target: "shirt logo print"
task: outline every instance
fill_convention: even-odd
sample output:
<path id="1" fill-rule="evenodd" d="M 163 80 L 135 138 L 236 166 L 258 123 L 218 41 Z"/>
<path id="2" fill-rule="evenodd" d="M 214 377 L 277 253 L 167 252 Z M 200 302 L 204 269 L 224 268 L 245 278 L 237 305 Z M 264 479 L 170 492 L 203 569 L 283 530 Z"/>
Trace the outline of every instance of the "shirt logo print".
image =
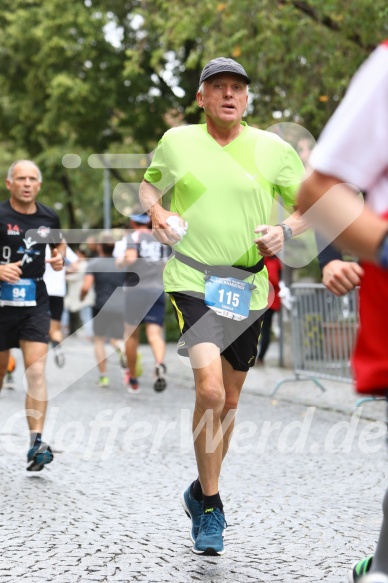
<path id="1" fill-rule="evenodd" d="M 20 246 L 17 252 L 19 254 L 23 254 L 23 257 L 21 261 L 21 266 L 22 266 L 26 263 L 31 263 L 33 260 L 35 255 L 40 255 L 40 251 L 31 248 L 37 243 L 37 241 L 33 241 L 31 237 L 26 238 L 28 239 L 23 239 L 25 246 L 24 248 Z"/>
<path id="2" fill-rule="evenodd" d="M 18 225 L 17 224 L 13 225 L 11 224 L 7 224 L 7 235 L 20 235 L 20 229 Z"/>

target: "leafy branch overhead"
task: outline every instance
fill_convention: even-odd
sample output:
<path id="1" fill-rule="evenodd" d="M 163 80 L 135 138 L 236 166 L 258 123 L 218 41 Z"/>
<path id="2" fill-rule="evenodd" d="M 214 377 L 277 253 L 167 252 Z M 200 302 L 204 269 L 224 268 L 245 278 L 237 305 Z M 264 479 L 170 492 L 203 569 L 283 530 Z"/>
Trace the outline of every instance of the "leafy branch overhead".
<path id="1" fill-rule="evenodd" d="M 39 160 L 49 181 L 53 197 L 62 196 L 70 223 L 79 221 L 75 206 L 98 222 L 101 218 L 101 205 L 94 195 L 101 178 L 87 166 L 87 158 L 90 153 L 118 152 L 151 152 L 163 132 L 172 125 L 197 122 L 202 119 L 195 100 L 200 70 L 209 59 L 222 55 L 234 57 L 242 62 L 252 78 L 249 123 L 265 128 L 279 121 L 294 121 L 303 125 L 316 137 L 341 99 L 352 74 L 378 42 L 387 36 L 388 6 L 385 0 L 257 0 L 214 0 L 173 2 L 161 0 L 70 0 L 64 4 L 61 0 L 2 0 L 0 8 L 0 136 L 4 164 L 19 152 Z M 61 163 L 62 155 L 76 152 L 84 161 L 79 172 L 66 170 Z M 140 173 L 133 177 L 128 171 L 116 169 L 116 181 L 140 180 Z"/>

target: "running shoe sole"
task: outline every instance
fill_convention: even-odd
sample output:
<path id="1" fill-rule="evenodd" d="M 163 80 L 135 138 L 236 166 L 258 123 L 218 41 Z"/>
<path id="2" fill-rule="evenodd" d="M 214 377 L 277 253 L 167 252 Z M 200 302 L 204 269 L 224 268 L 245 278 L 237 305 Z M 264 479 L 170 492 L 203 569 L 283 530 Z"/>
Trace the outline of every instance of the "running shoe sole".
<path id="1" fill-rule="evenodd" d="M 223 538 L 224 532 L 227 527 L 227 523 L 223 514 L 218 507 L 204 512 L 201 517 L 200 527 L 197 538 L 192 550 L 195 554 L 209 556 L 221 556 L 225 554 L 224 537 Z"/>
<path id="2" fill-rule="evenodd" d="M 59 368 L 62 368 L 65 364 L 65 357 L 63 353 L 55 353 L 54 359 L 56 364 Z"/>
<path id="3" fill-rule="evenodd" d="M 219 551 L 217 551 L 213 548 L 210 547 L 202 551 L 203 550 L 198 550 L 193 547 L 192 551 L 196 554 L 206 556 L 221 556 L 225 554 L 225 548 Z"/>
<path id="4" fill-rule="evenodd" d="M 136 384 L 134 387 L 132 382 L 131 384 L 131 379 L 126 387 L 127 386 L 128 393 L 133 394 L 138 393 L 142 390 L 141 389 L 139 385 L 140 384 Z"/>
<path id="5" fill-rule="evenodd" d="M 167 385 L 167 384 L 166 380 L 162 377 L 158 377 L 154 382 L 154 383 L 153 387 L 156 392 L 160 392 L 164 391 Z"/>
<path id="6" fill-rule="evenodd" d="M 358 563 L 358 561 L 353 564 L 348 572 L 348 583 L 355 583 L 354 576 L 354 569 L 355 567 Z"/>
<path id="7" fill-rule="evenodd" d="M 4 381 L 3 386 L 3 387 L 8 389 L 13 390 L 15 389 L 15 383 L 12 374 L 8 373 Z"/>
<path id="8" fill-rule="evenodd" d="M 167 371 L 166 367 L 163 363 L 158 365 L 155 368 L 155 378 L 154 382 L 153 387 L 156 392 L 160 392 L 164 391 L 167 385 L 167 383 L 165 377 Z"/>

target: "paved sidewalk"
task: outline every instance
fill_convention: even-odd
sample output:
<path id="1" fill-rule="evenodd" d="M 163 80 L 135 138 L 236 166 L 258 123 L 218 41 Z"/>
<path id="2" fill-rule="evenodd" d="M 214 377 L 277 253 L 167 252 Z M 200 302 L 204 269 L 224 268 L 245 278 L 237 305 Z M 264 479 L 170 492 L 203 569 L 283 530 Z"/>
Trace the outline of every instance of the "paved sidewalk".
<path id="1" fill-rule="evenodd" d="M 308 381 L 284 384 L 273 399 L 270 394 L 277 380 L 293 373 L 275 366 L 276 344 L 272 345 L 266 366 L 249 371 L 236 422 L 235 436 L 222 472 L 221 488 L 228 524 L 225 557 L 198 557 L 191 552 L 189 521 L 180 507 L 179 494 L 196 475 L 191 435 L 191 419 L 194 397 L 191 370 L 176 357 L 175 346 L 168 345 L 167 359 L 170 386 L 160 395 L 152 390 L 152 360 L 148 346 L 142 346 L 144 374 L 141 380 L 142 392 L 131 396 L 123 387 L 116 353 L 109 356 L 110 389 L 96 387 L 97 371 L 90 342 L 72 337 L 66 341 L 66 366 L 58 370 L 49 354 L 50 403 L 44 437 L 53 447 L 56 459 L 46 470 L 32 475 L 25 471 L 27 443 L 20 358 L 17 350 L 16 391 L 4 389 L 0 395 L 1 544 L 0 582 L 110 583 L 155 582 L 253 583 L 268 582 L 345 583 L 348 568 L 354 560 L 373 551 L 381 519 L 381 501 L 387 481 L 383 405 L 372 402 L 352 416 L 356 396 L 349 385 L 325 382 L 325 394 Z"/>
<path id="2" fill-rule="evenodd" d="M 292 369 L 278 368 L 278 346 L 275 342 L 270 345 L 266 360 L 267 364 L 262 367 L 255 367 L 250 370 L 245 384 L 244 391 L 269 397 L 279 381 L 285 381 L 276 392 L 272 399 L 284 402 L 288 401 L 344 413 L 351 415 L 355 410 L 356 404 L 362 396 L 356 394 L 351 383 L 329 381 L 324 379 L 318 379 L 325 389 L 324 393 L 309 379 L 297 380 Z M 385 421 L 386 415 L 385 404 L 378 400 L 364 403 L 357 408 L 358 413 L 365 419 Z"/>

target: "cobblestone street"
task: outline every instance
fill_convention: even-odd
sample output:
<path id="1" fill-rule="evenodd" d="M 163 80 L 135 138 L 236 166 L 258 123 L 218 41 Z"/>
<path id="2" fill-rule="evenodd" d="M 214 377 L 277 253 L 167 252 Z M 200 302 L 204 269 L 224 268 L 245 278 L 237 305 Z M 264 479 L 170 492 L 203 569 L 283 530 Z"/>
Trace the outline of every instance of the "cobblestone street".
<path id="1" fill-rule="evenodd" d="M 152 390 L 152 366 L 149 347 L 141 346 L 144 371 L 139 395 L 128 394 L 123 386 L 116 354 L 109 356 L 108 371 L 112 386 L 106 390 L 95 385 L 98 376 L 91 344 L 72 337 L 65 344 L 66 366 L 58 370 L 49 354 L 48 369 L 50 403 L 43 439 L 52 445 L 56 457 L 51 465 L 35 475 L 25 471 L 28 440 L 25 417 L 20 355 L 17 350 L 16 391 L 4 388 L 0 396 L 1 498 L 1 583 L 84 583 L 177 582 L 232 583 L 265 582 L 345 583 L 349 565 L 365 554 L 373 553 L 381 518 L 381 501 L 388 480 L 382 404 L 369 404 L 352 417 L 355 396 L 350 386 L 329 384 L 325 394 L 306 381 L 283 386 L 274 399 L 269 395 L 275 381 L 291 372 L 270 366 L 250 371 L 240 402 L 234 438 L 223 468 L 220 490 L 223 498 L 228 526 L 225 537 L 226 553 L 223 557 L 199 557 L 191 552 L 190 523 L 180 504 L 180 493 L 196 476 L 190 425 L 194 396 L 191 370 L 177 358 L 174 345 L 167 346 L 168 389 L 160 394 Z"/>

